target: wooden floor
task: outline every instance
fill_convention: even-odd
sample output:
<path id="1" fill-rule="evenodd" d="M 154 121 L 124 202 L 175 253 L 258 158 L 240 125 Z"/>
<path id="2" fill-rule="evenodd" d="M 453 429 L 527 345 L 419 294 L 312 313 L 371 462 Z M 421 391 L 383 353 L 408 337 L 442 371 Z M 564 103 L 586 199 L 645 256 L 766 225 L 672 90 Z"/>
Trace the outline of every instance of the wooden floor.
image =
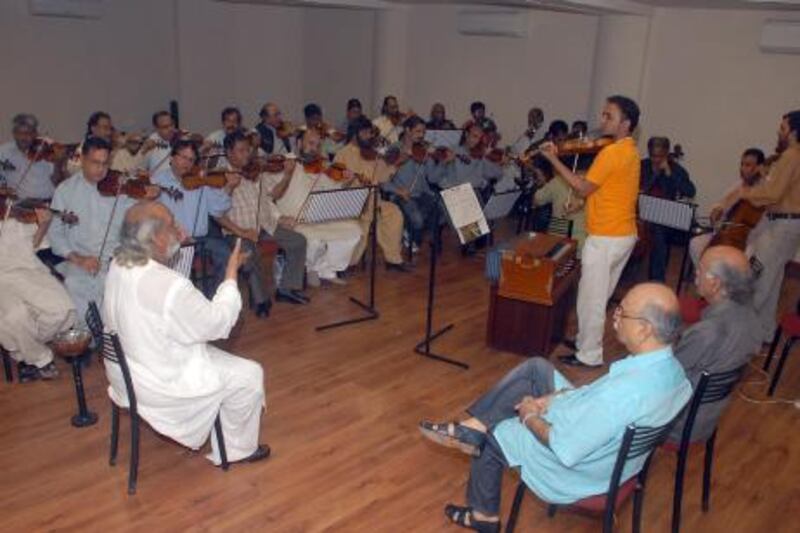
<path id="1" fill-rule="evenodd" d="M 452 322 L 456 328 L 435 343 L 436 350 L 472 365 L 468 372 L 415 355 L 412 349 L 424 331 L 427 278 L 426 253 L 412 275 L 378 272 L 377 302 L 382 316 L 377 321 L 326 332 L 315 332 L 314 326 L 359 313 L 346 298 L 364 295 L 366 276 L 360 273 L 347 287 L 312 291 L 313 304 L 300 308 L 279 304 L 266 322 L 249 315 L 230 351 L 263 363 L 267 373 L 268 409 L 262 421 L 261 438 L 272 446 L 273 456 L 264 463 L 232 467 L 227 473 L 213 467 L 201 454 L 190 452 L 146 429 L 143 433 L 139 491 L 133 498 L 126 495 L 128 419 L 123 417 L 120 460 L 115 468 L 108 465 L 109 407 L 101 365 L 95 362 L 86 373 L 89 404 L 100 416 L 98 425 L 76 430 L 68 422 L 76 407 L 72 382 L 61 360 L 62 376 L 53 383 L 0 384 L 0 531 L 80 530 L 85 531 L 367 531 L 412 532 L 458 531 L 447 523 L 441 510 L 446 502 L 463 502 L 469 460 L 458 452 L 442 449 L 422 439 L 415 428 L 421 418 L 443 419 L 460 416 L 462 408 L 521 360 L 519 356 L 487 349 L 484 342 L 488 295 L 481 259 L 462 259 L 451 242 L 441 264 L 435 319 L 437 325 Z M 736 396 L 722 423 L 717 448 L 711 512 L 700 513 L 700 455 L 690 457 L 683 523 L 686 532 L 797 532 L 800 501 L 800 410 L 785 404 L 751 404 Z M 643 522 L 645 531 L 668 531 L 675 459 L 658 451 L 649 480 Z M 517 531 L 598 531 L 597 519 L 563 512 L 548 520 L 544 505 L 528 494 Z M 800 397 L 800 359 L 788 362 L 778 395 Z M 517 475 L 509 472 L 504 486 L 503 517 L 507 514 Z M 568 370 L 564 372 L 578 383 L 593 380 L 600 372 Z M 798 295 L 797 281 L 788 281 L 784 304 L 790 305 Z M 630 531 L 630 504 L 620 514 L 620 531 Z M 619 356 L 623 349 L 608 335 L 608 355 Z M 763 399 L 765 385 L 746 385 L 749 394 Z M 763 379 L 752 371 L 748 379 Z"/>

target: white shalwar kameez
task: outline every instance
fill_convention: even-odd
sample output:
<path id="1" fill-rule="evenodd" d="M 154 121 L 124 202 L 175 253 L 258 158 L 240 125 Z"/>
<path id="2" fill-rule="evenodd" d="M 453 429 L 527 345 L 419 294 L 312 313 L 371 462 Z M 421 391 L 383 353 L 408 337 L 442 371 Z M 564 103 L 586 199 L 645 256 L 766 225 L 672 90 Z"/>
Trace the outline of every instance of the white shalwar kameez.
<path id="1" fill-rule="evenodd" d="M 310 271 L 316 272 L 321 279 L 334 279 L 337 273 L 348 268 L 354 250 L 361 238 L 362 234 L 358 219 L 311 224 L 297 224 L 293 229 L 305 236 L 307 241 L 306 268 Z M 305 172 L 302 165 L 298 163 L 286 192 L 276 203 L 278 209 L 281 215 L 296 218 L 301 211 L 309 194 L 313 191 L 322 191 L 340 189 L 339 185 L 324 174 L 310 174 Z"/>
<path id="2" fill-rule="evenodd" d="M 241 297 L 235 281 L 227 280 L 220 284 L 213 299 L 209 300 L 186 279 L 171 269 L 152 260 L 143 266 L 123 267 L 115 260 L 110 267 L 106 283 L 103 316 L 106 330 L 118 334 L 129 365 L 140 415 L 157 431 L 192 449 L 199 449 L 212 434 L 212 453 L 207 456 L 215 465 L 220 463 L 218 446 L 212 429 L 216 416 L 220 414 L 228 461 L 236 461 L 249 457 L 257 450 L 261 413 L 265 404 L 264 377 L 261 365 L 253 361 L 232 355 L 210 345 L 210 341 L 226 338 L 235 324 L 242 306 Z M 106 371 L 110 384 L 108 394 L 121 407 L 127 404 L 124 385 L 119 367 L 106 362 Z"/>

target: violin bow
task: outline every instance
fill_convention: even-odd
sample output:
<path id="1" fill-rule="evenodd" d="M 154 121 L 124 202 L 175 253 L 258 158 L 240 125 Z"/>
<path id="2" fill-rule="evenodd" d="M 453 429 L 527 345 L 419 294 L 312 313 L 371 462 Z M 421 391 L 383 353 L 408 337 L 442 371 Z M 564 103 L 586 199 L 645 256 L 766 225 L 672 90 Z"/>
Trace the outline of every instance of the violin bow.
<path id="1" fill-rule="evenodd" d="M 123 179 L 118 179 L 117 190 L 114 199 L 111 212 L 105 231 L 98 256 L 98 264 L 99 262 L 98 270 L 92 275 L 96 278 L 102 268 L 102 257 L 106 246 L 112 223 L 114 219 L 117 208 L 119 202 L 120 194 L 124 181 Z"/>

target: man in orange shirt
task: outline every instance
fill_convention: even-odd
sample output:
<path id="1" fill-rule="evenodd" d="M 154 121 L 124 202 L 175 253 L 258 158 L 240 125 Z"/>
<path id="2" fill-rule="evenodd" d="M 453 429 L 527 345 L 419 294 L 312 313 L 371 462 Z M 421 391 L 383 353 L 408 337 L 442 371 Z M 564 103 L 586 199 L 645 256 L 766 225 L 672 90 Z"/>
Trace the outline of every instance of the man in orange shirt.
<path id="1" fill-rule="evenodd" d="M 541 147 L 542 153 L 554 166 L 556 172 L 579 195 L 586 198 L 586 228 L 588 236 L 582 250 L 582 270 L 577 299 L 578 333 L 576 339 L 577 353 L 559 358 L 568 365 L 595 367 L 603 364 L 603 338 L 607 303 L 614 290 L 637 240 L 636 212 L 640 175 L 640 158 L 632 134 L 638 124 L 640 111 L 635 101 L 623 96 L 612 96 L 607 99 L 601 115 L 602 135 L 613 137 L 614 143 L 603 149 L 597 156 L 584 179 L 576 175 L 559 160 L 557 146 L 548 142 Z"/>

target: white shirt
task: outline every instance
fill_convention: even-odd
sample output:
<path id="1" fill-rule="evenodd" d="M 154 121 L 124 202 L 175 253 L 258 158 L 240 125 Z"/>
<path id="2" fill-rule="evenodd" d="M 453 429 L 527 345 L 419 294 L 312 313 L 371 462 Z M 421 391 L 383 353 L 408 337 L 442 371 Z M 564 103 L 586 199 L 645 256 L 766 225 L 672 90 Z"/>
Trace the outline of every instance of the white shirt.
<path id="1" fill-rule="evenodd" d="M 169 166 L 171 149 L 168 142 L 163 140 L 155 131 L 147 139 L 154 141 L 159 144 L 143 156 L 143 162 L 144 168 L 152 174 Z"/>
<path id="2" fill-rule="evenodd" d="M 0 174 L 4 179 L 7 185 L 15 189 L 19 198 L 52 198 L 55 188 L 51 180 L 54 169 L 54 164 L 45 161 L 41 161 L 31 164 L 26 155 L 17 147 L 16 143 L 13 141 L 0 146 L 0 162 L 7 162 L 13 166 L 15 170 L 3 170 L 0 164 Z M 20 187 L 20 183 L 29 165 L 30 167 Z"/>

